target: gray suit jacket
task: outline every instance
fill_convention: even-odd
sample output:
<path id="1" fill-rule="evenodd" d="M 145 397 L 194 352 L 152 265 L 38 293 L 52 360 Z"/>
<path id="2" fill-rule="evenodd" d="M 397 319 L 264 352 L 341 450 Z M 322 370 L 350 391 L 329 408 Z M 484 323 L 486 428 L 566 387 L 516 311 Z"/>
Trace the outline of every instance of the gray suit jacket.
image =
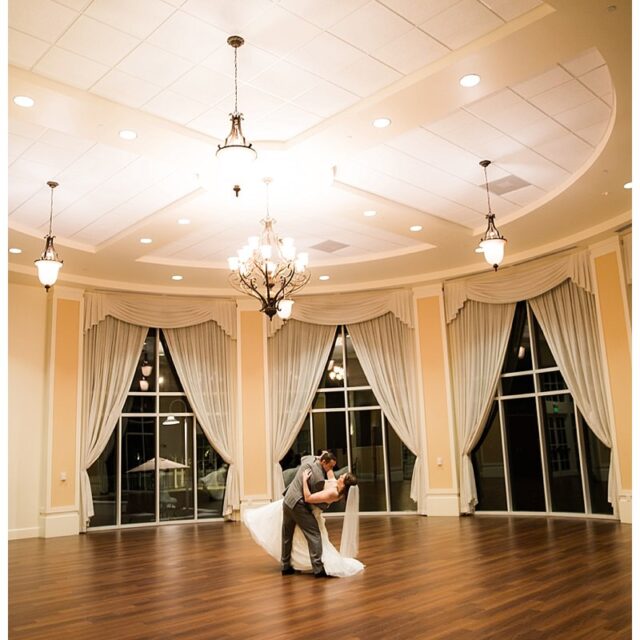
<path id="1" fill-rule="evenodd" d="M 304 498 L 302 485 L 303 481 L 303 474 L 306 469 L 311 469 L 311 476 L 309 479 L 309 488 L 312 494 L 324 489 L 324 484 L 325 478 L 324 471 L 319 462 L 317 462 L 314 456 L 306 456 L 301 459 L 301 464 L 295 476 L 284 493 L 284 502 L 289 508 L 293 508 L 298 501 Z M 323 510 L 327 509 L 329 505 L 325 503 L 314 505 Z"/>

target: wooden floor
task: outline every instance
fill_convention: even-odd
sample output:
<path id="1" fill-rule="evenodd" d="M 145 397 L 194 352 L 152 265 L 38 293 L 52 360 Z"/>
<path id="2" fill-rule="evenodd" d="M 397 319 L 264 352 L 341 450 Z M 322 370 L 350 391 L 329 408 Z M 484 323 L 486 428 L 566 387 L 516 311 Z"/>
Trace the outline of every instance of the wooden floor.
<path id="1" fill-rule="evenodd" d="M 482 639 L 511 640 L 569 639 L 612 640 L 631 637 L 631 526 L 609 521 L 507 517 L 429 518 L 413 516 L 361 518 L 360 559 L 368 566 L 362 574 L 348 579 L 315 579 L 309 575 L 280 576 L 278 565 L 253 542 L 243 524 L 219 523 L 178 525 L 50 539 L 9 541 L 9 639 L 163 639 L 167 638 L 292 640 L 298 638 L 384 640 L 428 638 L 434 640 Z M 341 519 L 327 519 L 332 539 L 339 539 Z"/>

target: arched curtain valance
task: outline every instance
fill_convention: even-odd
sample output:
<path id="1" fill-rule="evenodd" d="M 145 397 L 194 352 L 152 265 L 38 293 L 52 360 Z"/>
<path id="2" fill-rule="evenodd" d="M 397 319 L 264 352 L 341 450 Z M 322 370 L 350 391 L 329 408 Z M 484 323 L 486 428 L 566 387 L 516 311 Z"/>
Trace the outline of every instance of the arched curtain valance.
<path id="1" fill-rule="evenodd" d="M 84 324 L 84 331 L 104 320 L 107 315 L 125 322 L 139 326 L 173 329 L 191 326 L 209 321 L 215 321 L 225 333 L 232 338 L 236 338 L 236 302 L 233 300 L 175 296 L 108 292 L 86 292 L 84 296 L 85 315 Z"/>
<path id="2" fill-rule="evenodd" d="M 446 319 L 448 324 L 454 319 L 467 300 L 493 304 L 506 304 L 529 299 L 540 295 L 559 285 L 566 279 L 570 279 L 577 285 L 589 292 L 593 292 L 589 255 L 588 251 L 583 251 L 544 258 L 502 269 L 497 272 L 489 272 L 463 279 L 446 282 L 444 286 L 444 296 Z"/>
<path id="3" fill-rule="evenodd" d="M 409 327 L 414 328 L 413 315 L 413 301 L 411 291 L 400 289 L 369 291 L 354 293 L 306 296 L 297 298 L 293 306 L 292 319 L 313 324 L 330 325 L 350 324 L 370 320 L 391 313 Z M 283 325 L 283 321 L 276 316 L 269 324 L 269 336 L 273 336 Z"/>

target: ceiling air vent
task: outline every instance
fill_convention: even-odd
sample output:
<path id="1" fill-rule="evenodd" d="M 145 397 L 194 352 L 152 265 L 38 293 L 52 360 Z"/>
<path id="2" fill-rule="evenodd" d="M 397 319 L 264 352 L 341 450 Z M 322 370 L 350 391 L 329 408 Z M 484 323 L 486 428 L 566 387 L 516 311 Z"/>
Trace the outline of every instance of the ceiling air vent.
<path id="1" fill-rule="evenodd" d="M 488 187 L 491 192 L 497 195 L 503 195 L 530 185 L 531 184 L 514 175 L 509 175 L 499 179 L 488 183 Z"/>
<path id="2" fill-rule="evenodd" d="M 341 249 L 348 247 L 349 245 L 339 242 L 331 240 L 327 240 L 309 248 L 315 250 L 322 251 L 328 253 L 333 253 Z"/>

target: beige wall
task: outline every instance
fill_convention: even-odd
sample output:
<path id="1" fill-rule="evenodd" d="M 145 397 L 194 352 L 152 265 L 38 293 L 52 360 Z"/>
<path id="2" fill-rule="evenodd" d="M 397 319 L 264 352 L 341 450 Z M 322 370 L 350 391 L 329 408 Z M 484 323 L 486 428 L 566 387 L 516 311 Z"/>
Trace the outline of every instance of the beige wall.
<path id="1" fill-rule="evenodd" d="M 8 520 L 9 538 L 38 536 L 40 506 L 44 504 L 44 464 L 46 460 L 46 428 L 45 419 L 47 412 L 47 295 L 41 286 L 9 284 L 8 291 L 8 497 Z"/>

